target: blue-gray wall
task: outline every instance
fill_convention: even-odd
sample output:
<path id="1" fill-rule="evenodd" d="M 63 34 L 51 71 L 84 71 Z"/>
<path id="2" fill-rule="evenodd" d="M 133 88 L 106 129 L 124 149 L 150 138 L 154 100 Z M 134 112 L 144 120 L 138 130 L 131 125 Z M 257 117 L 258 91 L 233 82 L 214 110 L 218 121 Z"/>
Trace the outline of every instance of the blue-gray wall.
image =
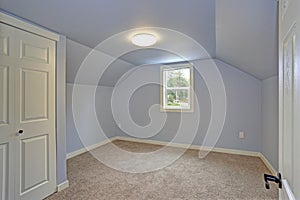
<path id="1" fill-rule="evenodd" d="M 278 171 L 278 130 L 278 75 L 273 77 L 269 78 L 262 81 L 262 152 L 263 154 L 274 168 Z"/>
<path id="2" fill-rule="evenodd" d="M 66 122 L 67 130 L 67 153 L 71 153 L 87 146 L 98 143 L 104 140 L 108 137 L 112 137 L 115 133 L 116 125 L 113 120 L 111 112 L 110 99 L 113 87 L 109 87 L 101 86 L 97 87 L 96 96 L 93 96 L 93 87 L 89 85 L 82 84 L 79 90 L 80 100 L 80 105 L 75 105 L 76 109 L 76 112 L 80 112 L 82 119 L 77 125 L 84 130 L 83 133 L 79 134 L 75 126 L 73 115 L 72 103 L 73 90 L 76 74 L 85 58 L 92 49 L 86 46 L 73 41 L 67 38 L 67 77 L 66 75 L 67 83 L 66 94 L 67 108 L 66 114 L 67 124 Z M 94 120 L 91 116 L 93 111 L 90 111 L 94 108 L 94 104 L 97 112 L 97 119 L 102 127 L 101 131 L 97 125 L 96 125 Z M 94 98 L 96 103 L 93 103 Z"/>
<path id="3" fill-rule="evenodd" d="M 219 147 L 229 148 L 254 151 L 261 152 L 262 147 L 261 136 L 261 81 L 248 74 L 241 71 L 236 68 L 224 63 L 220 62 L 216 62 L 222 75 L 225 85 L 226 92 L 227 96 L 227 114 L 224 128 L 221 136 L 217 145 Z M 245 131 L 245 139 L 238 139 L 238 131 Z"/>
<path id="4" fill-rule="evenodd" d="M 217 60 L 215 60 L 224 82 L 227 98 L 227 111 L 225 123 L 222 133 L 215 147 L 254 151 L 261 152 L 262 148 L 262 144 L 261 137 L 262 133 L 261 114 L 261 81 L 229 65 Z M 150 84 L 139 88 L 131 98 L 129 106 L 132 119 L 140 126 L 145 126 L 151 122 L 148 111 L 151 106 L 155 104 L 159 104 L 160 94 L 159 86 L 154 84 Z M 211 104 L 210 95 L 203 79 L 195 70 L 194 85 L 195 90 L 200 106 L 200 125 L 193 144 L 201 145 L 207 130 L 211 114 Z M 167 113 L 168 118 L 162 130 L 157 134 L 149 139 L 165 141 L 169 141 L 174 137 L 180 121 L 180 113 Z M 153 81 L 159 80 L 160 75 L 160 71 L 158 67 L 152 67 L 150 71 L 147 71 L 147 75 L 153 77 Z M 205 61 L 193 61 L 194 65 L 201 71 L 201 66 L 211 64 Z M 244 131 L 246 135 L 244 139 L 239 139 L 238 135 L 239 131 Z M 120 128 L 117 134 L 120 136 L 127 136 Z M 163 114 L 156 110 L 154 116 L 159 117 Z M 186 115 L 190 115 L 192 120 L 196 113 L 187 113 Z M 121 124 L 121 128 L 125 126 L 130 130 L 129 124 Z M 185 139 L 175 141 L 185 143 Z M 122 99 L 119 104 L 125 103 Z M 186 132 L 191 131 L 187 128 Z M 212 76 L 211 79 L 217 78 Z M 134 80 L 131 84 L 135 84 Z M 124 93 L 129 92 L 124 90 Z"/>
<path id="5" fill-rule="evenodd" d="M 110 101 L 113 88 L 101 86 L 97 87 L 95 98 L 92 93 L 93 87 L 86 85 L 81 85 L 79 91 L 80 97 L 81 95 L 80 103 L 75 105 L 76 112 L 80 113 L 80 118 L 77 125 L 81 131 L 79 134 L 75 126 L 73 115 L 72 102 L 73 89 L 74 85 L 72 84 L 67 84 L 67 153 L 70 153 L 90 145 L 96 144 L 106 139 L 114 136 L 116 131 L 116 126 L 113 119 L 111 111 Z M 97 115 L 97 119 L 102 129 L 102 130 L 93 122 L 95 122 L 92 116 L 93 112 L 94 105 L 95 105 Z M 93 98 L 95 100 L 96 104 L 92 105 Z"/>

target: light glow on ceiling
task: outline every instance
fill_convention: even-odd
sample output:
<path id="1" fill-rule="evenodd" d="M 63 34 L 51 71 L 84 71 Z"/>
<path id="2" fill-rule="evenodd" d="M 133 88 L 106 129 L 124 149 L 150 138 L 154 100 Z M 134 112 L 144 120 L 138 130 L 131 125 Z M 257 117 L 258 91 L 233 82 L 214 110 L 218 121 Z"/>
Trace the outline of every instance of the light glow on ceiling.
<path id="1" fill-rule="evenodd" d="M 154 45 L 157 41 L 157 39 L 153 34 L 147 33 L 141 33 L 134 35 L 131 39 L 132 43 L 135 45 L 142 47 L 146 47 Z"/>

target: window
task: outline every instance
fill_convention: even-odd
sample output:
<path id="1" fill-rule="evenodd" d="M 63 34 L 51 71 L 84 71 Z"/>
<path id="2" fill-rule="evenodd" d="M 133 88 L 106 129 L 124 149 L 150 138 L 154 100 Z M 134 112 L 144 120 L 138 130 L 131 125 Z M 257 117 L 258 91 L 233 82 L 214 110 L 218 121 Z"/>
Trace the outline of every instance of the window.
<path id="1" fill-rule="evenodd" d="M 161 79 L 162 83 L 161 92 L 161 102 L 163 111 L 176 111 L 174 112 L 189 111 L 189 112 L 193 111 L 193 96 L 192 92 L 193 82 L 193 67 L 189 64 L 175 64 L 177 65 L 161 66 L 161 74 L 162 78 Z"/>

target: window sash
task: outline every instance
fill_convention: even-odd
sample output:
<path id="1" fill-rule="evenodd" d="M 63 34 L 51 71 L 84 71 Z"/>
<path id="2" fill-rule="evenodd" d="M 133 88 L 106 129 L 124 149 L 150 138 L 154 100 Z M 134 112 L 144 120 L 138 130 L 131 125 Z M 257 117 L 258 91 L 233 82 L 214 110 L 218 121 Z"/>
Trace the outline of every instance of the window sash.
<path id="1" fill-rule="evenodd" d="M 172 90 L 170 89 L 175 90 L 181 90 L 190 89 L 190 87 L 165 87 L 166 90 Z"/>
<path id="2" fill-rule="evenodd" d="M 162 94 L 161 92 L 162 98 L 162 108 L 165 110 L 189 110 L 189 112 L 192 108 L 191 90 L 192 84 L 193 79 L 192 66 L 187 66 L 189 67 L 183 66 L 184 67 L 176 66 L 174 67 L 172 66 L 168 67 L 162 67 Z M 168 73 L 167 72 L 179 70 L 181 69 L 189 69 L 189 78 L 188 85 L 190 86 L 180 87 L 181 86 L 175 87 L 169 87 L 167 83 L 168 79 L 167 77 Z M 187 91 L 187 95 L 186 99 L 188 100 L 187 102 L 187 106 L 181 106 L 183 105 L 175 106 L 168 105 L 169 101 L 168 96 L 168 91 L 170 91 L 171 90 L 175 91 L 178 90 L 185 90 Z"/>
<path id="3" fill-rule="evenodd" d="M 176 106 L 172 106 L 168 105 L 168 90 L 174 90 L 172 89 L 165 89 L 164 92 L 164 108 L 167 109 L 190 109 L 191 107 L 190 88 L 182 89 L 181 88 L 176 90 L 185 90 L 187 91 L 187 95 L 188 103 L 187 101 L 188 106 L 182 106 L 180 105 Z"/>

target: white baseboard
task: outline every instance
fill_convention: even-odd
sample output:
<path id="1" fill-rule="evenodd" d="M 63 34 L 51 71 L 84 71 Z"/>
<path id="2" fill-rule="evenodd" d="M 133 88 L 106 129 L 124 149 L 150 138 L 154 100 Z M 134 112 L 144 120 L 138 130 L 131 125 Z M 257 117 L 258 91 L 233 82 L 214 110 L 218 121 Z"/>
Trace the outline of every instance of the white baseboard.
<path id="1" fill-rule="evenodd" d="M 259 157 L 268 169 L 274 176 L 277 173 L 275 169 L 266 158 L 262 153 L 253 151 L 248 151 L 232 149 L 223 148 L 219 148 L 213 147 L 214 148 L 208 147 L 195 145 L 191 145 L 175 143 L 171 143 L 160 141 L 143 139 L 127 137 L 119 136 L 112 138 L 113 141 L 117 140 L 121 140 L 126 141 L 144 143 L 158 145 L 163 145 L 163 146 L 167 145 L 171 147 L 183 148 L 187 148 L 196 150 L 200 150 L 201 149 L 205 151 L 208 150 L 214 152 L 224 153 L 240 155 Z"/>
<path id="2" fill-rule="evenodd" d="M 161 141 L 144 139 L 128 137 L 121 136 L 117 136 L 105 140 L 91 146 L 80 149 L 71 153 L 67 154 L 67 159 L 69 159 L 76 156 L 99 147 L 113 141 L 117 140 L 121 140 L 125 141 L 143 143 L 157 145 L 167 146 L 179 148 L 186 148 L 196 150 L 200 150 L 216 152 L 248 156 L 259 157 L 265 165 L 271 172 L 271 173 L 275 175 L 276 174 L 276 170 L 274 168 L 262 153 L 253 151 L 248 151 L 233 149 L 210 147 L 201 146 L 197 145 L 192 145 L 177 143 L 172 143 Z"/>
<path id="3" fill-rule="evenodd" d="M 167 145 L 171 147 L 182 148 L 186 148 L 196 150 L 201 150 L 199 149 L 206 151 L 211 150 L 209 151 L 216 152 L 232 154 L 243 155 L 249 156 L 260 157 L 261 152 L 248 151 L 232 149 L 209 147 L 202 146 L 196 145 L 192 145 L 177 143 L 172 143 L 161 141 L 152 140 L 136 138 L 126 137 L 120 136 L 119 136 L 112 138 L 113 141 L 118 140 L 120 140 L 134 142 L 145 143 L 149 144 L 160 145 L 166 146 Z"/>
<path id="4" fill-rule="evenodd" d="M 59 192 L 69 187 L 69 181 L 67 180 L 62 183 L 58 185 L 57 186 L 57 192 Z"/>
<path id="5" fill-rule="evenodd" d="M 275 169 L 270 163 L 265 156 L 264 156 L 261 152 L 259 156 L 262 161 L 268 169 L 274 176 L 275 174 L 276 176 L 277 172 Z"/>
<path id="6" fill-rule="evenodd" d="M 105 139 L 105 140 L 100 142 L 87 147 L 84 147 L 80 149 L 70 153 L 68 153 L 66 157 L 68 158 L 66 159 L 69 159 L 84 153 L 99 147 L 111 142 L 115 140 L 112 138 L 108 138 L 110 139 Z"/>

